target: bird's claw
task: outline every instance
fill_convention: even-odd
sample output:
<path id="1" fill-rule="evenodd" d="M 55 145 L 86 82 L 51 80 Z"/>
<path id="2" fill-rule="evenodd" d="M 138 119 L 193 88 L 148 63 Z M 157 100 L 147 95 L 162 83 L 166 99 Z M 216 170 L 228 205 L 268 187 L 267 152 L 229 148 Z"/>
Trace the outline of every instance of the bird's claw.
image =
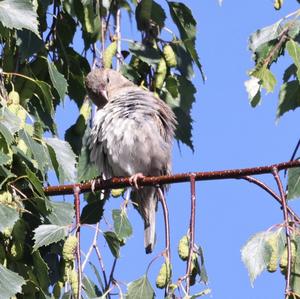
<path id="1" fill-rule="evenodd" d="M 129 178 L 129 181 L 130 185 L 136 187 L 134 188 L 139 189 L 138 182 L 137 183 L 138 179 L 141 179 L 145 177 L 142 173 L 137 173 L 133 175 Z"/>

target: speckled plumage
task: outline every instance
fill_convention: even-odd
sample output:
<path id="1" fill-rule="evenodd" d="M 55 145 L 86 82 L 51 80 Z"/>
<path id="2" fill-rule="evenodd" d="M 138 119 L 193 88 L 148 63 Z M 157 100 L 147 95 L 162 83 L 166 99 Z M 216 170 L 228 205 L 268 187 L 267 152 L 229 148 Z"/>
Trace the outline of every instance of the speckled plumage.
<path id="1" fill-rule="evenodd" d="M 154 94 L 135 85 L 117 72 L 112 70 L 102 70 L 98 69 L 91 72 L 86 79 L 86 86 L 89 94 L 94 103 L 99 107 L 94 118 L 90 137 L 88 143 L 91 151 L 90 158 L 96 165 L 105 178 L 116 176 L 131 176 L 137 173 L 142 173 L 146 176 L 167 174 L 171 173 L 171 156 L 172 144 L 176 122 L 174 114 L 170 108 L 161 100 L 155 97 Z M 147 253 L 152 252 L 155 240 L 155 215 L 157 204 L 157 196 L 155 187 L 145 187 L 132 190 L 131 197 L 138 205 L 140 213 L 144 219 L 145 229 L 144 245 Z"/>

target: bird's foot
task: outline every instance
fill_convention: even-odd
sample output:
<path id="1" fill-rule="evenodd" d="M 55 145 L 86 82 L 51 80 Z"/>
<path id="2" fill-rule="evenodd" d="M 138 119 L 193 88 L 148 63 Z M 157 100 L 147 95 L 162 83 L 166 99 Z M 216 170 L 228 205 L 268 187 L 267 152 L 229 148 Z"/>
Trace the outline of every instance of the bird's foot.
<path id="1" fill-rule="evenodd" d="M 137 173 L 135 174 L 129 178 L 129 182 L 131 186 L 133 186 L 137 189 L 139 189 L 138 182 L 137 183 L 138 179 L 141 179 L 145 177 L 142 173 Z"/>
<path id="2" fill-rule="evenodd" d="M 97 177 L 91 180 L 91 190 L 93 194 L 95 194 L 95 190 L 96 184 L 97 182 L 101 182 L 102 179 L 104 179 L 100 176 Z"/>

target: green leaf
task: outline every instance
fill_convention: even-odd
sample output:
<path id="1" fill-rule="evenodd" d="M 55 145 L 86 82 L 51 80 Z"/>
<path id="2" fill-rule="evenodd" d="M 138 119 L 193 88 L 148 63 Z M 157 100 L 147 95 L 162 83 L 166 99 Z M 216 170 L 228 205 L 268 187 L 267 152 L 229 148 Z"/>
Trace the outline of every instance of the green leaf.
<path id="1" fill-rule="evenodd" d="M 136 280 L 129 283 L 128 286 L 128 291 L 126 297 L 126 299 L 141 299 L 139 298 L 148 299 L 152 299 L 156 296 L 155 295 L 154 291 L 146 275 L 143 275 L 142 277 Z"/>
<path id="2" fill-rule="evenodd" d="M 59 168 L 60 177 L 59 178 L 61 183 L 67 180 L 71 182 L 74 182 L 76 178 L 76 157 L 74 153 L 71 148 L 70 144 L 68 142 L 61 140 L 57 138 L 45 138 L 46 143 L 54 150 L 59 167 Z"/>
<path id="3" fill-rule="evenodd" d="M 245 81 L 245 85 L 249 100 L 252 107 L 256 107 L 260 102 L 261 98 L 261 91 L 260 93 L 261 87 L 260 81 L 259 79 L 255 77 L 251 77 L 249 80 Z"/>
<path id="4" fill-rule="evenodd" d="M 31 171 L 29 167 L 24 163 L 25 169 L 26 174 L 28 179 L 32 185 L 33 185 L 35 189 L 39 194 L 41 197 L 45 196 L 43 189 L 43 186 L 41 182 L 38 178 L 35 173 Z"/>
<path id="5" fill-rule="evenodd" d="M 19 137 L 24 141 L 28 148 L 31 153 L 32 153 L 33 157 L 37 162 L 38 169 L 43 173 L 44 173 L 51 167 L 52 167 L 51 161 L 48 150 L 47 149 L 44 145 L 37 142 L 23 129 L 22 128 L 19 132 Z"/>
<path id="6" fill-rule="evenodd" d="M 299 82 L 298 80 L 294 80 L 286 83 L 282 84 L 279 95 L 279 101 L 277 109 L 277 119 L 278 119 L 285 113 L 290 110 L 294 110 L 298 107 L 300 106 L 300 97 L 299 99 L 300 87 Z"/>
<path id="7" fill-rule="evenodd" d="M 11 136 L 19 130 L 21 126 L 21 121 L 19 117 L 18 117 L 13 113 L 8 110 L 8 108 L 4 107 L 3 106 L 0 110 L 0 131 L 3 136 L 4 136 L 8 143 L 11 143 L 12 139 L 12 137 Z M 7 130 L 11 133 L 11 135 L 7 134 Z M 4 127 L 8 130 L 2 128 Z"/>
<path id="8" fill-rule="evenodd" d="M 99 192 L 97 192 L 98 195 L 93 196 L 91 192 L 88 196 L 88 203 L 83 209 L 80 218 L 80 223 L 90 224 L 94 224 L 98 222 L 99 222 L 102 217 L 104 211 L 103 207 L 106 200 L 105 199 L 101 200 Z M 92 199 L 89 198 L 93 197 Z"/>
<path id="9" fill-rule="evenodd" d="M 292 77 L 295 79 L 297 78 L 297 66 L 294 64 L 292 64 L 284 71 L 283 80 L 285 83 L 289 81 Z"/>
<path id="10" fill-rule="evenodd" d="M 66 226 L 72 224 L 73 219 L 75 215 L 74 209 L 74 205 L 70 203 L 66 202 L 59 202 L 49 201 L 49 205 L 51 209 L 51 212 L 47 217 L 51 224 L 62 226 Z"/>
<path id="11" fill-rule="evenodd" d="M 49 273 L 49 268 L 48 266 L 41 256 L 39 251 L 38 250 L 32 253 L 34 270 L 40 286 L 43 290 L 47 292 L 48 288 L 50 284 Z"/>
<path id="12" fill-rule="evenodd" d="M 98 267 L 96 267 L 93 263 L 89 261 L 89 265 L 92 269 L 97 279 L 98 283 L 101 288 L 101 289 L 105 289 L 105 287 L 100 274 L 99 271 Z"/>
<path id="13" fill-rule="evenodd" d="M 297 67 L 297 77 L 299 81 L 300 79 L 300 48 L 299 44 L 294 41 L 295 40 L 290 39 L 286 44 L 286 48 L 289 54 L 292 58 L 294 62 L 294 63 Z"/>
<path id="14" fill-rule="evenodd" d="M 208 277 L 205 265 L 204 258 L 203 250 L 201 246 L 199 244 L 197 252 L 197 260 L 193 262 L 197 263 L 196 264 L 197 273 L 200 275 L 200 281 L 207 285 L 208 281 Z"/>
<path id="15" fill-rule="evenodd" d="M 171 16 L 179 31 L 180 35 L 186 49 L 191 57 L 198 67 L 201 73 L 203 81 L 205 78 L 199 58 L 196 49 L 195 45 L 196 35 L 196 26 L 197 24 L 190 9 L 184 4 L 180 2 L 175 2 L 169 1 L 168 3 L 170 11 Z"/>
<path id="16" fill-rule="evenodd" d="M 59 95 L 61 100 L 63 101 L 68 88 L 68 84 L 65 78 L 57 69 L 54 63 L 49 61 L 47 58 L 48 68 L 48 69 L 51 81 L 54 87 L 57 91 Z"/>
<path id="17" fill-rule="evenodd" d="M 174 43 L 170 43 L 170 44 L 176 55 L 177 67 L 181 74 L 188 79 L 191 79 L 194 75 L 192 60 L 191 56 L 190 56 L 185 47 L 183 43 L 175 39 Z"/>
<path id="18" fill-rule="evenodd" d="M 0 263 L 0 290 L 1 298 L 5 299 L 9 299 L 10 298 L 18 293 L 22 292 L 21 286 L 25 284 L 25 281 L 23 277 L 16 273 L 6 268 L 2 265 Z"/>
<path id="19" fill-rule="evenodd" d="M 287 198 L 288 200 L 300 197 L 300 168 L 298 167 L 296 168 L 290 168 L 288 171 L 288 187 Z"/>
<path id="20" fill-rule="evenodd" d="M 89 299 L 90 298 L 97 298 L 97 297 L 102 295 L 99 289 L 95 283 L 90 279 L 89 278 L 88 276 L 84 275 L 83 279 L 82 280 L 83 287 L 85 292 Z"/>
<path id="21" fill-rule="evenodd" d="M 87 126 L 89 119 L 90 121 L 91 111 L 91 105 L 89 101 L 85 101 L 81 107 L 80 110 L 80 114 L 76 121 L 76 123 L 66 130 L 65 136 L 65 140 L 69 142 L 73 150 L 76 155 L 79 155 L 82 149 L 82 144 L 86 145 L 88 136 L 89 136 L 90 130 L 89 126 Z"/>
<path id="22" fill-rule="evenodd" d="M 14 209 L 3 204 L 0 204 L 0 231 L 2 232 L 6 227 L 12 228 L 17 220 L 19 219 L 19 215 L 18 211 L 15 210 L 17 209 Z"/>
<path id="23" fill-rule="evenodd" d="M 83 146 L 82 146 L 78 161 L 78 168 L 77 175 L 78 173 L 77 181 L 83 181 L 92 179 L 98 176 L 99 175 L 99 171 L 98 171 L 96 166 L 95 163 L 91 163 L 89 158 L 90 152 L 87 146 L 87 139 L 89 135 L 91 130 L 89 126 L 87 126 L 82 140 Z"/>
<path id="24" fill-rule="evenodd" d="M 17 38 L 18 36 L 17 43 L 18 47 L 19 45 L 19 53 L 21 61 L 22 63 L 26 59 L 30 57 L 34 54 L 39 52 L 40 50 L 44 49 L 44 44 L 42 40 L 35 34 L 32 33 L 32 31 L 27 30 L 17 31 Z"/>
<path id="25" fill-rule="evenodd" d="M 189 146 L 193 151 L 194 149 L 192 141 L 192 123 L 193 121 L 190 115 L 186 114 L 183 110 L 178 107 L 176 107 L 172 110 L 175 114 L 177 120 L 180 120 L 180 125 L 177 126 L 175 133 L 175 137 L 178 141 L 179 140 L 188 146 Z"/>
<path id="26" fill-rule="evenodd" d="M 118 237 L 115 232 L 109 231 L 103 233 L 105 239 L 108 244 L 109 248 L 110 248 L 111 252 L 115 258 L 119 258 L 120 248 L 120 242 Z"/>
<path id="27" fill-rule="evenodd" d="M 135 14 L 137 25 L 138 30 L 143 31 L 147 31 L 154 26 L 158 26 L 160 29 L 164 27 L 164 22 L 166 18 L 165 12 L 164 11 L 162 7 L 154 1 L 152 0 L 143 0 L 138 3 L 138 4 L 136 8 L 136 12 Z"/>
<path id="28" fill-rule="evenodd" d="M 273 92 L 276 84 L 276 79 L 271 71 L 265 66 L 263 66 L 263 67 L 257 70 L 254 70 L 250 75 L 259 79 L 260 79 L 261 86 L 265 88 L 267 92 Z"/>
<path id="29" fill-rule="evenodd" d="M 11 133 L 6 127 L 4 124 L 0 123 L 0 133 L 4 138 L 7 145 L 8 147 L 11 144 L 14 139 L 12 134 Z"/>
<path id="30" fill-rule="evenodd" d="M 54 114 L 53 101 L 53 96 L 51 92 L 51 86 L 47 83 L 43 81 L 37 80 L 35 82 L 39 88 L 39 89 L 36 90 L 39 100 L 43 103 L 45 110 L 46 111 L 52 116 Z"/>
<path id="31" fill-rule="evenodd" d="M 283 228 L 279 228 L 274 231 L 266 231 L 258 233 L 251 237 L 243 247 L 241 253 L 242 260 L 247 268 L 249 273 L 250 281 L 252 285 L 257 276 L 261 274 L 263 270 L 265 270 L 270 260 L 271 255 L 272 251 L 268 242 L 271 237 L 276 237 L 278 248 L 279 252 L 278 257 L 280 257 L 280 254 L 283 250 L 285 241 L 283 236 L 284 232 Z"/>
<path id="32" fill-rule="evenodd" d="M 131 236 L 132 234 L 132 227 L 129 221 L 125 210 L 123 209 L 121 210 L 117 209 L 113 209 L 112 212 L 112 216 L 114 223 L 114 228 L 115 232 L 120 240 L 125 239 Z"/>
<path id="33" fill-rule="evenodd" d="M 137 42 L 130 42 L 129 45 L 129 51 L 139 58 L 141 60 L 146 63 L 155 67 L 158 63 L 161 57 L 161 55 L 158 50 L 152 47 L 144 45 L 144 44 Z"/>
<path id="34" fill-rule="evenodd" d="M 0 165 L 4 165 L 7 164 L 10 160 L 11 162 L 11 157 L 1 152 L 0 153 Z"/>
<path id="35" fill-rule="evenodd" d="M 55 243 L 65 238 L 66 236 L 67 228 L 66 226 L 50 225 L 39 225 L 34 231 L 34 237 L 35 242 L 33 247 L 33 251 L 36 251 L 39 247 L 46 246 L 50 244 Z"/>
<path id="36" fill-rule="evenodd" d="M 167 93 L 165 89 L 163 91 L 163 95 L 164 99 L 168 105 L 172 108 L 176 116 L 178 123 L 175 134 L 176 139 L 177 139 L 189 146 L 193 151 L 192 134 L 192 123 L 191 112 L 192 104 L 194 103 L 196 90 L 192 82 L 188 80 L 183 76 L 177 75 L 178 76 L 168 77 L 166 83 Z"/>
<path id="37" fill-rule="evenodd" d="M 4 0 L 0 2 L 0 22 L 6 27 L 12 29 L 14 28 L 19 30 L 24 28 L 29 30 L 35 33 L 39 37 L 40 37 L 39 33 L 38 28 L 37 14 L 30 0 Z"/>
<path id="38" fill-rule="evenodd" d="M 282 29 L 281 26 L 281 20 L 271 25 L 258 30 L 250 36 L 249 41 L 249 48 L 252 52 L 256 52 L 258 48 L 262 45 L 278 38 L 280 34 Z"/>
<path id="39" fill-rule="evenodd" d="M 175 2 L 169 1 L 168 3 L 170 11 L 171 16 L 174 22 L 178 28 L 182 41 L 187 40 L 191 39 L 191 40 L 195 39 L 196 35 L 196 21 L 193 16 L 191 10 L 184 4 L 179 2 Z"/>

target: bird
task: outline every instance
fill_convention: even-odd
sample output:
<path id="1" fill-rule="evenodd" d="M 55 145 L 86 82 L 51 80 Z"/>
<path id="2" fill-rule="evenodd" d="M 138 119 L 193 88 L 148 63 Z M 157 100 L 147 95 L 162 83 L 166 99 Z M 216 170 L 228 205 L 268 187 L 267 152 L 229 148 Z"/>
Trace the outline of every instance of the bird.
<path id="1" fill-rule="evenodd" d="M 88 147 L 90 151 L 90 161 L 96 165 L 103 178 L 108 179 L 112 177 L 129 177 L 132 188 L 130 197 L 137 207 L 144 221 L 144 245 L 146 253 L 152 253 L 156 239 L 155 229 L 157 205 L 159 193 L 156 187 L 150 186 L 139 187 L 137 183 L 138 179 L 145 176 L 171 175 L 171 157 L 174 134 L 177 123 L 175 115 L 170 107 L 153 93 L 135 84 L 113 69 L 106 69 L 96 68 L 87 75 L 85 82 L 88 96 L 97 107 L 88 141 Z M 167 187 L 163 186 L 161 191 L 165 192 Z"/>

